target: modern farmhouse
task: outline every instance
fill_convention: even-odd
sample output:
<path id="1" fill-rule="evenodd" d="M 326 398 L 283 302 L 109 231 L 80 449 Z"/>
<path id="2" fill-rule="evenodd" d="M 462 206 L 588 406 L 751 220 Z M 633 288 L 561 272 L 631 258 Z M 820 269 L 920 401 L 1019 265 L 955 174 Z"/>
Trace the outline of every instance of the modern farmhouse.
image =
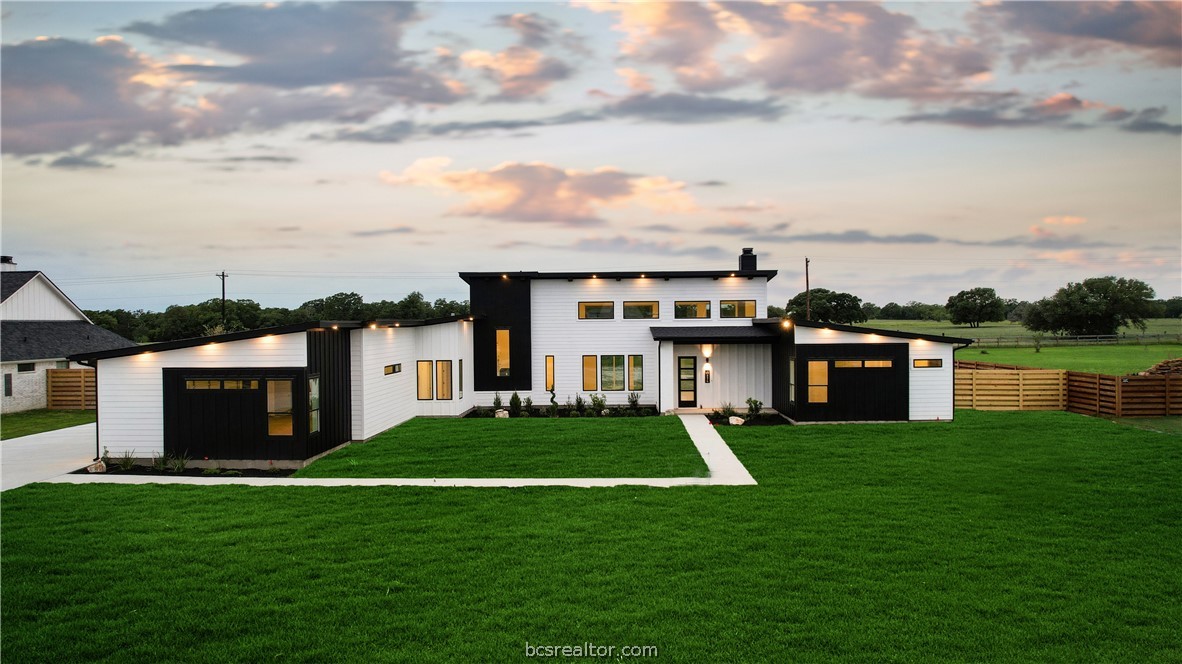
<path id="1" fill-rule="evenodd" d="M 630 393 L 659 410 L 713 408 L 754 398 L 798 422 L 944 420 L 953 418 L 953 351 L 970 340 L 767 317 L 767 282 L 776 276 L 775 270 L 759 270 L 753 250 L 744 248 L 736 270 L 625 272 L 460 272 L 470 289 L 471 315 L 429 320 L 325 321 L 87 354 L 74 358 L 98 368 L 99 444 L 113 454 L 129 453 L 141 457 L 164 453 L 223 460 L 304 460 L 352 440 L 364 440 L 415 416 L 459 416 L 515 392 L 539 405 L 594 393 L 605 395 L 609 404 L 625 404 Z"/>

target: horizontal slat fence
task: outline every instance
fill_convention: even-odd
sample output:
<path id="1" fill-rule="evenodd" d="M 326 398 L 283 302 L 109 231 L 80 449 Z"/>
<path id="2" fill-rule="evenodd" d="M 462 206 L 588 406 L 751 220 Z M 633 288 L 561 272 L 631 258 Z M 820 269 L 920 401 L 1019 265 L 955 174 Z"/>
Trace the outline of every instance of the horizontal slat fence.
<path id="1" fill-rule="evenodd" d="M 1182 415 L 1182 376 L 1173 375 L 1117 376 L 1071 371 L 1037 369 L 1013 365 L 956 361 L 955 406 L 982 410 L 1062 410 L 1089 415 L 1121 417 L 1154 417 Z M 1045 376 L 1048 372 L 1061 374 L 1063 387 L 1061 403 L 1057 408 L 1047 407 L 1052 400 L 1053 392 Z"/>
<path id="2" fill-rule="evenodd" d="M 96 409 L 96 394 L 95 373 L 94 369 L 47 369 L 47 408 L 52 409 L 73 410 Z"/>

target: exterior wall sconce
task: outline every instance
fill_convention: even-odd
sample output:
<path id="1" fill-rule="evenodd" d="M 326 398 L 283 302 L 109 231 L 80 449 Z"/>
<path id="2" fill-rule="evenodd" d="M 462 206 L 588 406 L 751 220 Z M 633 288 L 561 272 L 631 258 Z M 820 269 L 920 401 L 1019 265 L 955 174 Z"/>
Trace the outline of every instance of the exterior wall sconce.
<path id="1" fill-rule="evenodd" d="M 703 366 L 704 376 L 704 383 L 708 384 L 711 383 L 713 368 L 710 362 L 707 361 Z"/>
<path id="2" fill-rule="evenodd" d="M 704 358 L 708 360 L 712 357 L 713 347 L 711 344 L 703 344 L 701 347 L 701 351 Z"/>

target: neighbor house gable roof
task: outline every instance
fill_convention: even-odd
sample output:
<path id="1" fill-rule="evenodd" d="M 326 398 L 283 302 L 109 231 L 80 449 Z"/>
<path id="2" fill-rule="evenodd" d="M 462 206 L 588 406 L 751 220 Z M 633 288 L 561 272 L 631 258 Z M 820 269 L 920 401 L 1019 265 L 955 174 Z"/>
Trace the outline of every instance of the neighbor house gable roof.
<path id="1" fill-rule="evenodd" d="M 135 347 L 134 343 L 113 332 L 85 321 L 0 321 L 0 361 L 7 362 L 56 359 L 84 353 L 90 353 Z"/>
<path id="2" fill-rule="evenodd" d="M 87 323 L 92 323 L 88 316 L 58 287 L 41 271 L 8 271 L 0 273 L 0 302 L 6 301 L 13 295 L 38 278 L 44 281 L 47 287 L 56 294 Z"/>

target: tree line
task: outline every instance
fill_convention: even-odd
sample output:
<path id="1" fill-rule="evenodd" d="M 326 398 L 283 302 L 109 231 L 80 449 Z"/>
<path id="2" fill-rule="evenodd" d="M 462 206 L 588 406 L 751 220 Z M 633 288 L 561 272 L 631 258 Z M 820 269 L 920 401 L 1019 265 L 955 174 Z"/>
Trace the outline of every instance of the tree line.
<path id="1" fill-rule="evenodd" d="M 769 305 L 768 316 L 792 316 L 822 322 L 857 324 L 873 319 L 949 321 L 953 324 L 977 328 L 983 323 L 1004 321 L 1019 322 L 1032 332 L 1060 335 L 1110 335 L 1127 326 L 1145 330 L 1147 318 L 1182 318 L 1182 297 L 1154 300 L 1155 292 L 1145 281 L 1107 276 L 1069 283 L 1053 295 L 1033 302 L 1000 298 L 993 288 L 975 288 L 958 292 L 943 305 L 909 302 L 903 305 L 893 302 L 881 307 L 850 294 L 819 288 L 797 294 L 782 308 Z"/>
<path id="2" fill-rule="evenodd" d="M 106 310 L 85 310 L 86 315 L 96 324 L 139 343 L 169 341 L 243 330 L 250 330 L 320 320 L 424 319 L 469 313 L 469 302 L 443 299 L 429 300 L 416 290 L 399 301 L 384 300 L 366 303 L 359 294 L 342 292 L 327 297 L 310 300 L 293 309 L 278 307 L 263 307 L 251 299 L 226 300 L 224 325 L 222 317 L 222 300 L 215 298 L 196 304 L 170 306 L 162 312 L 120 309 Z"/>

